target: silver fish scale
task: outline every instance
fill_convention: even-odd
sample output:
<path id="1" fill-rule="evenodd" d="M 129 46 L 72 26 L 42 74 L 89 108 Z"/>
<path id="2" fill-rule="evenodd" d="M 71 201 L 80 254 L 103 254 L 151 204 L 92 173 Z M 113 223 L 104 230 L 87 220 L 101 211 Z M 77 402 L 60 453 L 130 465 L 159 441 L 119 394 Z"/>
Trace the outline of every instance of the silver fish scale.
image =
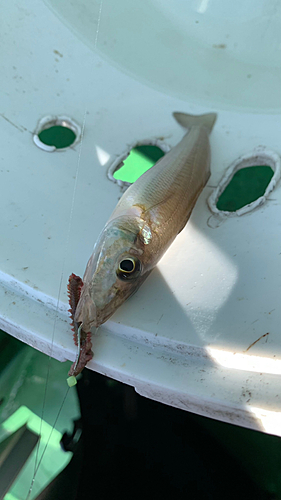
<path id="1" fill-rule="evenodd" d="M 193 127 L 189 133 L 185 135 L 178 145 L 162 158 L 149 170 L 138 179 L 124 194 L 112 215 L 117 218 L 119 212 L 123 211 L 131 206 L 138 206 L 144 211 L 142 215 L 151 226 L 153 230 L 165 232 L 165 240 L 169 240 L 172 236 L 176 236 L 186 223 L 198 196 L 209 178 L 210 150 L 207 130 L 203 127 Z"/>

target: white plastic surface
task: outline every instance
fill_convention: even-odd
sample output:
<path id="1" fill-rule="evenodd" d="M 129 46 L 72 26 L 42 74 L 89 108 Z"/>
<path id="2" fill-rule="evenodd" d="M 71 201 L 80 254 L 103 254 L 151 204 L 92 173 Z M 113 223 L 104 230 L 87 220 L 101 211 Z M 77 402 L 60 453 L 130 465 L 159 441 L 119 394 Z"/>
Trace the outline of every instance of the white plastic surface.
<path id="1" fill-rule="evenodd" d="M 242 11 L 230 1 L 214 1 L 174 2 L 152 0 L 87 2 L 79 0 L 72 4 L 66 1 L 19 2 L 10 0 L 1 16 L 3 38 L 1 56 L 1 166 L 0 327 L 38 349 L 59 359 L 74 359 L 76 354 L 69 325 L 66 289 L 68 277 L 72 272 L 82 276 L 96 239 L 121 194 L 120 187 L 107 178 L 107 168 L 138 141 L 159 140 L 172 148 L 184 134 L 171 115 L 174 110 L 195 113 L 216 111 L 219 117 L 211 136 L 212 175 L 195 208 L 190 221 L 140 290 L 93 337 L 94 358 L 88 367 L 134 386 L 141 395 L 190 411 L 281 436 L 281 395 L 280 391 L 281 359 L 280 307 L 281 281 L 281 188 L 279 182 L 263 205 L 246 215 L 215 221 L 206 201 L 232 162 L 261 145 L 280 154 L 281 121 L 280 116 L 280 58 L 272 47 L 273 40 L 280 56 L 280 6 L 274 1 L 244 1 Z M 63 115 L 73 119 L 84 129 L 83 142 L 63 152 L 46 152 L 35 146 L 33 137 L 38 121 L 48 115 Z M 265 333 L 270 333 L 246 351 L 251 344 Z"/>

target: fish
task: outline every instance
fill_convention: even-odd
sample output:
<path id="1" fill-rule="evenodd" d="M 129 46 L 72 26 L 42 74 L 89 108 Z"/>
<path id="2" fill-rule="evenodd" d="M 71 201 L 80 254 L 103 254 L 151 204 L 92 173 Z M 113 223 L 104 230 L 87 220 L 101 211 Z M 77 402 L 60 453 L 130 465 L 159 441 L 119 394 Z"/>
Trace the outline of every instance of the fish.
<path id="1" fill-rule="evenodd" d="M 187 131 L 181 141 L 130 186 L 121 198 L 97 240 L 92 254 L 89 259 L 83 278 L 80 297 L 75 310 L 74 320 L 78 325 L 82 325 L 83 331 L 90 332 L 92 327 L 98 327 L 108 320 L 121 305 L 138 290 L 177 236 L 186 225 L 197 200 L 210 176 L 210 149 L 209 136 L 217 118 L 216 112 L 197 116 L 176 112 L 172 115 Z"/>

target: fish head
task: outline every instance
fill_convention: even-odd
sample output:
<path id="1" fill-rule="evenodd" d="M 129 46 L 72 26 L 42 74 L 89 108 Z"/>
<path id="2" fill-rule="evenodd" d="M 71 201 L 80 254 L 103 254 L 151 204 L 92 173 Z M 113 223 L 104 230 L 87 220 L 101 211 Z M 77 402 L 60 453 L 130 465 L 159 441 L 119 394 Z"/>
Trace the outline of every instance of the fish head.
<path id="1" fill-rule="evenodd" d="M 151 231 L 142 219 L 136 218 L 119 217 L 106 225 L 96 244 L 93 253 L 89 260 L 83 279 L 84 284 L 75 314 L 75 321 L 83 323 L 83 328 L 86 332 L 93 326 L 97 327 L 104 323 L 116 310 L 121 304 L 135 292 L 146 278 L 153 267 L 153 259 L 149 258 L 148 246 L 151 241 Z"/>

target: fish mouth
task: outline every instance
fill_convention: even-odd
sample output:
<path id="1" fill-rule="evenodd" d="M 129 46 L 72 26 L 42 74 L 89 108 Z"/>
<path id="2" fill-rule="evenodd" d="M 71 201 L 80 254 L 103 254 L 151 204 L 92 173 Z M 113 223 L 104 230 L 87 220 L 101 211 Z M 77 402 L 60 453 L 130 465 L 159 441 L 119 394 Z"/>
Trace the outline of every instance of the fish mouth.
<path id="1" fill-rule="evenodd" d="M 94 325 L 97 329 L 98 324 L 97 317 L 97 310 L 96 306 L 89 293 L 88 287 L 84 285 L 82 289 L 81 295 L 75 312 L 74 320 L 78 323 L 83 323 L 83 331 L 90 331 Z"/>
<path id="2" fill-rule="evenodd" d="M 90 331 L 92 327 L 98 328 L 100 326 L 104 323 L 112 316 L 115 311 L 116 307 L 110 307 L 111 304 L 109 304 L 105 307 L 101 309 L 97 307 L 88 290 L 83 286 L 81 296 L 77 305 L 74 318 L 75 322 L 82 323 L 84 331 Z"/>
<path id="3" fill-rule="evenodd" d="M 107 293 L 105 297 L 97 290 L 94 291 L 97 301 L 94 300 L 93 295 L 93 288 L 92 284 L 84 284 L 82 288 L 81 294 L 75 313 L 74 318 L 75 322 L 83 324 L 83 331 L 90 331 L 92 327 L 98 328 L 99 327 L 106 322 L 127 299 L 136 292 L 143 280 L 146 278 L 150 271 L 142 277 L 140 277 L 139 282 L 132 288 L 125 290 L 118 290 L 114 285 Z"/>

